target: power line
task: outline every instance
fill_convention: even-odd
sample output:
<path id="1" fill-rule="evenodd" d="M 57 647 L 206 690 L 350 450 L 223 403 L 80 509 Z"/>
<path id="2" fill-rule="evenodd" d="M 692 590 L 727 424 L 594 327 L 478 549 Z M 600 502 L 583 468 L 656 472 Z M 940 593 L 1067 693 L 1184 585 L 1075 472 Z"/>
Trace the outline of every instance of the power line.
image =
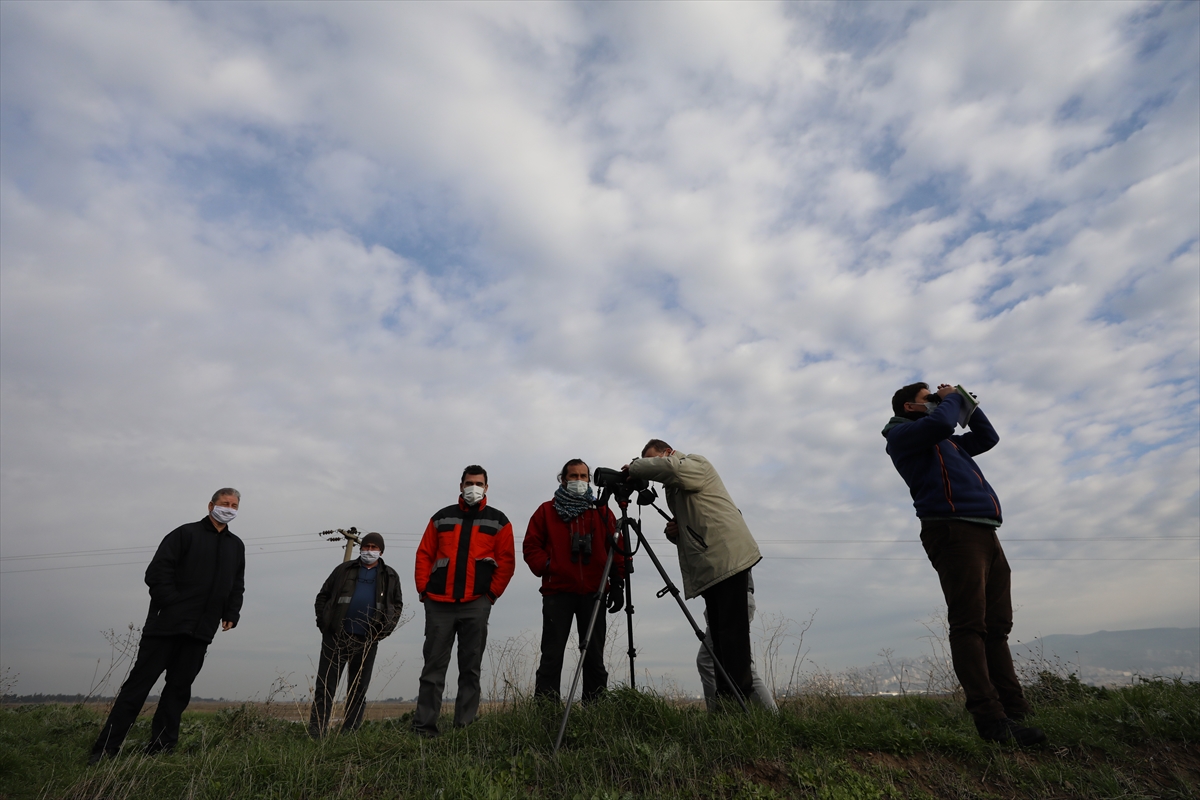
<path id="1" fill-rule="evenodd" d="M 158 545 L 142 545 L 125 547 L 51 553 L 34 554 L 10 556 L 0 556 L 0 560 L 6 561 L 94 555 L 117 555 L 157 550 Z M 242 541 L 250 546 L 258 542 L 269 539 L 294 539 L 297 541 L 277 542 L 270 542 L 264 545 L 256 546 L 273 546 L 298 543 L 302 540 L 310 540 L 317 534 L 288 534 L 284 535 L 260 537 L 248 537 Z"/>
<path id="2" fill-rule="evenodd" d="M 1033 538 L 1005 538 L 1001 544 L 1055 542 L 1088 542 L 1092 543 L 1156 541 L 1200 543 L 1200 537 L 1175 537 L 1156 536 L 1152 537 L 1055 537 Z M 157 544 L 127 547 L 9 556 L 0 556 L 0 561 L 9 561 L 79 556 L 117 555 L 157 550 Z M 920 539 L 885 540 L 877 539 L 767 539 L 757 538 L 757 543 L 765 544 L 920 544 Z M 248 545 L 270 539 L 293 539 L 296 541 L 272 542 L 261 546 L 274 546 L 298 543 L 302 540 L 309 540 L 318 533 L 305 533 L 258 537 L 248 537 L 244 540 Z M 401 537 L 418 537 L 423 534 L 399 533 L 382 533 L 382 535 Z"/>
<path id="3" fill-rule="evenodd" d="M 1200 537 L 1049 537 L 1045 538 L 1004 538 L 1001 544 L 1035 542 L 1081 542 L 1136 541 L 1175 541 L 1200 543 Z M 839 539 L 761 539 L 756 537 L 756 541 L 760 543 L 783 544 L 920 544 L 920 539 L 887 540 L 873 539 L 861 540 Z"/>
<path id="4" fill-rule="evenodd" d="M 1016 557 L 1006 559 L 1012 561 L 1036 561 L 1049 562 L 1070 561 L 1074 562 L 1119 561 L 1123 562 L 1134 561 L 1154 562 L 1161 561 L 1189 563 L 1200 563 L 1200 559 L 1158 558 L 1154 557 L 1118 558 L 1095 557 Z M 880 557 L 862 556 L 828 557 L 773 555 L 768 554 L 763 560 L 806 560 L 810 561 L 825 560 L 852 561 L 897 561 L 924 562 L 928 559 L 917 557 Z M 145 560 L 135 562 L 117 562 L 102 564 L 87 564 L 11 570 L 3 570 L 0 574 L 12 574 L 29 572 L 145 564 Z M 309 548 L 297 548 L 281 551 L 247 552 L 246 556 L 312 551 L 319 550 L 330 552 L 328 547 L 311 547 Z"/>
<path id="5" fill-rule="evenodd" d="M 144 560 L 135 562 L 116 562 L 101 564 L 87 564 L 10 570 L 0 571 L 0 574 L 12 574 L 25 572 L 46 571 L 100 567 L 104 567 L 136 564 L 143 565 L 148 563 Z M 316 550 L 331 552 L 329 547 L 313 547 L 311 548 L 298 548 L 284 551 L 264 552 L 246 552 L 247 556 L 271 554 L 276 555 L 289 552 L 300 552 Z"/>
<path id="6" fill-rule="evenodd" d="M 927 561 L 930 559 L 901 557 L 895 558 L 879 558 L 872 555 L 764 555 L 763 560 L 772 560 L 785 559 L 795 561 Z M 1009 558 L 1008 561 L 1182 561 L 1188 563 L 1200 564 L 1200 559 L 1169 559 L 1147 558 L 1124 558 L 1116 559 L 1094 558 Z"/>

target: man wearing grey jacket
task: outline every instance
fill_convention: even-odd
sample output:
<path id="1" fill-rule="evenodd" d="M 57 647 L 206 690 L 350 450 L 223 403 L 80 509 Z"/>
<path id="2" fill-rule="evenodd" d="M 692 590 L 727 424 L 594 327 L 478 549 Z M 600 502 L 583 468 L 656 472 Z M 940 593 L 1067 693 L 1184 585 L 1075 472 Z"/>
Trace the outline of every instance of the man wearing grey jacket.
<path id="1" fill-rule="evenodd" d="M 666 525 L 666 536 L 677 546 L 685 598 L 703 597 L 714 654 L 744 698 L 750 698 L 753 692 L 752 658 L 748 601 L 750 569 L 762 559 L 757 544 L 717 472 L 703 456 L 676 452 L 664 440 L 652 439 L 643 448 L 641 457 L 627 465 L 630 476 L 661 482 L 674 519 Z M 717 687 L 717 698 L 732 696 L 732 689 L 721 680 Z"/>

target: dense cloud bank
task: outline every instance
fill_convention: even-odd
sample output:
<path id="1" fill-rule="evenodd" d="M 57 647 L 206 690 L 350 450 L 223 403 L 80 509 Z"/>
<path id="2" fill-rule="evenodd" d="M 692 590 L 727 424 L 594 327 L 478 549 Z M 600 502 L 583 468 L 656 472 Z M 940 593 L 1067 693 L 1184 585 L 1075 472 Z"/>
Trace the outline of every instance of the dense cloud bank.
<path id="1" fill-rule="evenodd" d="M 890 393 L 911 380 L 962 382 L 981 396 L 1002 441 L 981 463 L 1004 502 L 1019 636 L 1197 624 L 1200 154 L 1200 7 L 1193 3 L 995 4 L 0 4 L 0 335 L 4 578 L 0 586 L 4 664 L 22 673 L 18 692 L 84 691 L 106 629 L 143 616 L 145 550 L 173 526 L 200 517 L 211 490 L 232 483 L 245 493 L 237 529 L 251 550 L 244 624 L 218 638 L 196 693 L 247 697 L 266 691 L 276 673 L 311 674 L 317 643 L 307 605 L 339 554 L 314 532 L 349 525 L 391 534 L 385 559 L 410 575 L 413 546 L 430 513 L 453 499 L 460 467 L 478 461 L 491 471 L 491 497 L 521 532 L 568 457 L 619 467 L 653 434 L 715 462 L 768 556 L 756 571 L 760 609 L 801 619 L 820 608 L 806 643 L 823 666 L 868 662 L 883 647 L 914 651 L 941 596 L 919 546 L 907 492 L 882 451 Z M 641 667 L 693 687 L 692 641 L 646 562 L 636 577 Z M 493 615 L 493 641 L 541 625 L 536 582 L 523 567 Z M 406 663 L 386 695 L 415 695 L 421 618 L 384 645 Z"/>

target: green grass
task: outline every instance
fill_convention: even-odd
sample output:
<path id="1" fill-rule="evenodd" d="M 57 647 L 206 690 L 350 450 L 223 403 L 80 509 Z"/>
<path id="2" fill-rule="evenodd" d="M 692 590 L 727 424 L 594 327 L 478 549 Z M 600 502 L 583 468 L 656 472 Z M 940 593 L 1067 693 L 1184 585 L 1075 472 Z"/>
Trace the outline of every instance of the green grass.
<path id="1" fill-rule="evenodd" d="M 1103 692 L 1049 675 L 1030 691 L 1037 704 L 1036 724 L 1049 732 L 1052 747 L 1029 753 L 981 742 L 958 702 L 945 698 L 878 698 L 808 697 L 786 704 L 780 715 L 705 712 L 625 689 L 572 713 L 566 743 L 557 757 L 550 755 L 560 710 L 534 701 L 483 716 L 475 725 L 430 741 L 410 734 L 405 719 L 366 724 L 357 734 L 310 742 L 303 726 L 271 718 L 252 705 L 210 714 L 186 714 L 179 749 L 172 755 L 147 758 L 137 752 L 148 736 L 148 720 L 138 721 L 123 755 L 96 767 L 84 766 L 88 749 L 102 722 L 102 715 L 78 706 L 48 705 L 0 709 L 0 796 L 7 798 L 483 798 L 535 797 L 615 800 L 619 798 L 819 798 L 823 800 L 902 798 L 1187 798 L 1200 797 L 1200 684 L 1161 680 Z"/>

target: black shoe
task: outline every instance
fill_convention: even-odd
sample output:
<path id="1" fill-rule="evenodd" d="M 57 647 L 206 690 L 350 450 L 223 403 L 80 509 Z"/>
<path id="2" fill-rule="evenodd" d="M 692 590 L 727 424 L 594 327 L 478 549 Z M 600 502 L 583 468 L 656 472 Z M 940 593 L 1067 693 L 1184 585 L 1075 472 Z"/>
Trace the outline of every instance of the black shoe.
<path id="1" fill-rule="evenodd" d="M 102 749 L 101 750 L 93 751 L 89 754 L 87 761 L 87 766 L 94 766 L 100 763 L 103 759 L 115 757 L 115 753 L 110 753 Z"/>
<path id="2" fill-rule="evenodd" d="M 1020 723 L 1025 721 L 1033 713 L 1030 711 L 1006 711 L 1006 715 L 1009 720 Z"/>
<path id="3" fill-rule="evenodd" d="M 976 721 L 976 726 L 980 736 L 986 741 L 1001 743 L 1011 743 L 1023 748 L 1041 747 L 1047 743 L 1047 736 L 1041 729 L 1023 726 L 1008 718 L 1003 718 L 996 720 Z"/>
<path id="4" fill-rule="evenodd" d="M 1013 739 L 1020 748 L 1039 748 L 1047 745 L 1048 737 L 1042 729 L 1023 725 L 1008 718 L 1006 721 L 1011 732 Z"/>

